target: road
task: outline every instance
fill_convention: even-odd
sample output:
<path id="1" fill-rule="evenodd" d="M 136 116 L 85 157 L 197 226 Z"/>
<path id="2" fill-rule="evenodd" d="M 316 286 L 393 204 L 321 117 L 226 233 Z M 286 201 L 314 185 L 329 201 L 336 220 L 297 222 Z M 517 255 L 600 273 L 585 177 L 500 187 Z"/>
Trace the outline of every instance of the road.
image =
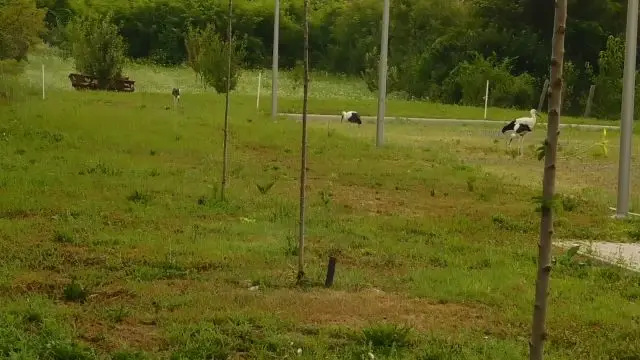
<path id="1" fill-rule="evenodd" d="M 426 122 L 434 124 L 471 124 L 475 125 L 480 124 L 496 124 L 507 123 L 502 121 L 488 120 L 460 119 L 423 118 L 409 117 L 390 117 L 385 117 L 385 122 L 388 121 L 393 122 L 398 120 L 418 122 Z M 619 126 L 582 124 L 560 124 L 560 128 L 576 128 L 595 131 L 599 131 L 603 129 L 612 130 L 619 130 Z M 311 121 L 328 121 L 328 120 L 340 122 L 340 115 L 307 114 L 307 119 Z M 278 115 L 295 120 L 302 120 L 302 114 L 287 113 L 281 113 Z M 376 118 L 375 116 L 361 116 L 362 122 L 375 122 Z"/>

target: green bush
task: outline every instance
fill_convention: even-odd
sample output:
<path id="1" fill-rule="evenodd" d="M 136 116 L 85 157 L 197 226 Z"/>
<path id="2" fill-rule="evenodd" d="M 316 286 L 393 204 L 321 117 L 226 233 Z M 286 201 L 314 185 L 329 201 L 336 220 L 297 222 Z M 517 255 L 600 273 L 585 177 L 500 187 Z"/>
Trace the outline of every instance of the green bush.
<path id="1" fill-rule="evenodd" d="M 227 89 L 228 55 L 229 51 L 228 44 L 223 41 L 220 36 L 215 33 L 213 27 L 210 25 L 203 29 L 190 29 L 185 42 L 188 54 L 188 63 L 203 83 L 207 86 L 213 87 L 217 93 L 226 93 Z M 234 90 L 237 84 L 241 69 L 244 50 L 242 43 L 232 38 L 230 82 L 229 89 Z"/>
<path id="2" fill-rule="evenodd" d="M 121 78 L 125 62 L 125 43 L 116 26 L 111 20 L 111 15 L 107 15 L 87 16 L 75 19 L 69 24 L 69 31 L 71 42 L 71 54 L 74 60 L 75 69 L 83 74 L 97 77 L 101 89 L 112 89 L 115 81 Z"/>
<path id="3" fill-rule="evenodd" d="M 486 80 L 490 81 L 489 106 L 508 107 L 513 106 L 526 109 L 534 106 L 535 88 L 535 79 L 528 74 L 513 75 L 511 72 L 513 67 L 511 58 L 499 61 L 495 55 L 487 58 L 475 53 L 473 60 L 460 63 L 450 74 L 443 84 L 443 90 L 450 101 L 464 105 L 483 106 L 486 87 Z"/>

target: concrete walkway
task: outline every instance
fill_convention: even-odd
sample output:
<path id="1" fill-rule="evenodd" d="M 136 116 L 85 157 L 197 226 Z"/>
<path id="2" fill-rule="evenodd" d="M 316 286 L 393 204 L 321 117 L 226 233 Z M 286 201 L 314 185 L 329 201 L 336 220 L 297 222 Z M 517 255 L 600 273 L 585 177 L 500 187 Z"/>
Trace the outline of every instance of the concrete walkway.
<path id="1" fill-rule="evenodd" d="M 592 242 L 586 241 L 560 241 L 553 244 L 565 250 L 574 246 L 580 246 L 578 253 L 582 255 L 590 257 L 634 271 L 640 272 L 640 243 L 622 243 L 604 242 L 596 241 Z"/>
<path id="2" fill-rule="evenodd" d="M 435 124 L 470 124 L 474 125 L 483 124 L 487 124 L 506 123 L 506 121 L 494 120 L 455 119 L 429 118 L 405 117 L 394 117 L 386 116 L 384 121 L 391 121 L 391 122 L 399 120 L 418 122 L 425 122 Z M 619 126 L 603 125 L 575 124 L 560 124 L 560 128 L 577 128 L 595 131 L 601 131 L 602 129 L 615 130 L 619 130 Z M 312 114 L 308 114 L 307 119 L 311 121 L 340 121 L 340 115 Z M 302 114 L 289 113 L 279 113 L 279 115 L 290 119 L 301 121 L 302 118 Z M 376 118 L 375 116 L 361 116 L 362 121 L 375 122 Z"/>

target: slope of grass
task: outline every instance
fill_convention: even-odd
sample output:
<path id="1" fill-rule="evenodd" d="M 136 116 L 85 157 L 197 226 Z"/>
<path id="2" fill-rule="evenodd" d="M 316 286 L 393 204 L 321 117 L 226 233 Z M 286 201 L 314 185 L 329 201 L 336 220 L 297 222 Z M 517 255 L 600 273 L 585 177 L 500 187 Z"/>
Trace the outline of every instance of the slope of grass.
<path id="1" fill-rule="evenodd" d="M 166 96 L 146 93 L 123 94 L 51 92 L 47 100 L 0 107 L 0 356 L 27 359 L 131 359 L 278 358 L 298 356 L 304 359 L 360 359 L 370 352 L 380 359 L 510 359 L 526 357 L 533 294 L 539 217 L 533 197 L 539 194 L 537 186 L 513 183 L 456 154 L 445 141 L 427 139 L 419 146 L 402 138 L 412 128 L 400 123 L 388 126 L 389 144 L 383 149 L 375 149 L 368 130 L 340 127 L 329 132 L 319 123 L 310 128 L 306 269 L 310 282 L 303 290 L 292 287 L 295 277 L 300 127 L 294 121 L 273 122 L 253 111 L 254 102 L 240 96 L 232 100 L 230 178 L 227 203 L 218 201 L 223 111 L 223 96 L 197 95 L 187 96 L 180 110 L 166 110 Z M 632 359 L 640 352 L 640 278 L 621 269 L 559 256 L 554 270 L 550 296 L 548 359 Z M 575 206 L 561 205 L 556 230 L 561 237 L 600 230 L 623 234 L 637 223 L 616 223 L 603 217 L 598 197 L 583 197 Z M 328 255 L 339 258 L 334 289 L 320 289 Z M 272 188 L 264 193 L 258 190 L 273 182 Z"/>
<path id="2" fill-rule="evenodd" d="M 362 79 L 336 76 L 316 72 L 311 75 L 309 113 L 328 114 L 339 114 L 344 110 L 357 110 L 363 115 L 375 115 L 377 111 L 377 93 L 370 93 Z M 136 81 L 136 91 L 141 92 L 170 94 L 171 88 L 177 86 L 181 88 L 185 96 L 214 91 L 210 89 L 206 90 L 197 80 L 192 70 L 186 66 L 170 68 L 146 64 L 130 63 L 125 70 L 126 75 Z M 446 118 L 465 119 L 483 119 L 485 110 L 481 107 L 461 106 L 435 103 L 423 101 L 410 101 L 399 99 L 396 94 L 389 94 L 386 115 L 402 117 Z M 63 60 L 55 49 L 42 48 L 32 56 L 24 79 L 30 84 L 41 86 L 41 64 L 45 65 L 45 78 L 46 86 L 49 91 L 64 90 L 72 90 L 68 76 L 74 70 L 72 60 Z M 301 113 L 302 87 L 298 85 L 291 74 L 281 70 L 279 84 L 279 112 Z M 256 103 L 259 75 L 259 71 L 243 71 L 234 96 L 244 96 L 246 102 Z M 270 71 L 262 71 L 260 86 L 261 90 L 260 109 L 270 113 L 272 84 Z M 523 116 L 528 116 L 528 110 L 506 109 L 491 107 L 487 113 L 487 120 L 504 121 Z M 563 122 L 581 124 L 596 124 L 617 125 L 619 121 L 608 121 L 567 117 L 563 117 Z M 546 122 L 546 117 L 540 121 Z"/>

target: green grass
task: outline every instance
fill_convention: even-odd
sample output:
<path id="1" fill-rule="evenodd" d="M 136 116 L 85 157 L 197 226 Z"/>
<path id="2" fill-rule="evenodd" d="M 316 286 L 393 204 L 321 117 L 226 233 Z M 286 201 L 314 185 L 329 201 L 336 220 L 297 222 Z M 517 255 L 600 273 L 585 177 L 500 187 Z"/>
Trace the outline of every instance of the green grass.
<path id="1" fill-rule="evenodd" d="M 51 91 L 45 101 L 36 98 L 0 108 L 0 357 L 27 359 L 184 359 L 225 358 L 266 359 L 298 356 L 304 359 L 360 359 L 370 352 L 380 359 L 523 359 L 526 355 L 532 308 L 539 220 L 534 197 L 540 194 L 541 163 L 535 160 L 531 146 L 541 138 L 527 140 L 526 156 L 514 160 L 480 128 L 423 126 L 398 121 L 387 125 L 387 144 L 382 150 L 374 148 L 374 127 L 367 124 L 361 128 L 310 123 L 306 266 L 309 283 L 304 289 L 295 288 L 300 124 L 293 121 L 272 121 L 256 112 L 251 97 L 233 96 L 231 106 L 230 177 L 226 202 L 217 201 L 221 168 L 223 96 L 197 94 L 185 96 L 181 109 L 167 111 L 168 95 L 148 93 L 119 94 L 91 92 Z M 552 271 L 546 352 L 548 359 L 632 359 L 640 353 L 640 279 L 637 274 L 582 258 L 562 259 Z M 586 239 L 611 238 L 637 242 L 638 221 L 613 221 L 606 216 L 614 194 L 604 188 L 615 174 L 587 177 L 616 159 L 590 150 L 599 133 L 566 130 L 567 142 L 560 155 L 556 233 L 558 238 Z M 328 255 L 338 258 L 334 289 L 321 289 Z"/>
<path id="2" fill-rule="evenodd" d="M 377 115 L 377 93 L 371 93 L 361 79 L 342 76 L 334 76 L 323 73 L 315 72 L 311 75 L 309 113 L 326 114 L 339 114 L 345 110 L 357 110 L 363 115 Z M 186 66 L 171 68 L 145 64 L 131 63 L 125 68 L 125 74 L 136 81 L 136 92 L 165 93 L 168 99 L 172 87 L 179 86 L 182 90 L 185 97 L 213 90 L 205 90 L 197 80 L 193 71 Z M 389 94 L 386 115 L 400 117 L 446 118 L 463 119 L 484 119 L 484 108 L 442 104 L 423 101 L 410 101 L 399 99 L 397 94 Z M 67 74 L 74 71 L 72 60 L 63 60 L 55 49 L 41 48 L 31 57 L 25 79 L 30 84 L 41 86 L 41 64 L 45 65 L 47 91 L 72 90 Z M 287 112 L 300 113 L 302 108 L 302 86 L 297 86 L 290 73 L 284 70 L 280 72 L 279 89 L 279 112 Z M 259 71 L 244 71 L 241 76 L 233 96 L 244 96 L 246 102 L 256 104 Z M 270 114 L 272 82 L 270 70 L 262 71 L 260 109 Z M 490 107 L 487 113 L 487 120 L 504 121 L 523 116 L 528 116 L 528 110 L 505 109 Z M 619 121 L 613 121 L 567 117 L 562 117 L 563 123 L 618 125 Z M 547 122 L 546 116 L 540 121 Z"/>

